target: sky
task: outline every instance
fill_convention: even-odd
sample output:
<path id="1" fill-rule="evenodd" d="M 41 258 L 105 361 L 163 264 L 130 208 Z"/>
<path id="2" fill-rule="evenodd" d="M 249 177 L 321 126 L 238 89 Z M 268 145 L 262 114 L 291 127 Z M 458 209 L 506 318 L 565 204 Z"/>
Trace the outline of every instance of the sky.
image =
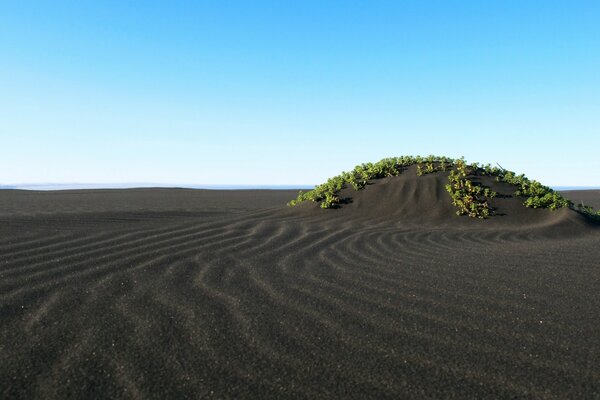
<path id="1" fill-rule="evenodd" d="M 436 154 L 495 164 L 554 186 L 600 186 L 600 1 L 228 1 L 21 1 L 0 1 L 0 186 L 18 183 L 69 182 L 96 183 L 158 182 L 170 184 L 313 185 L 359 164 L 391 156 Z"/>

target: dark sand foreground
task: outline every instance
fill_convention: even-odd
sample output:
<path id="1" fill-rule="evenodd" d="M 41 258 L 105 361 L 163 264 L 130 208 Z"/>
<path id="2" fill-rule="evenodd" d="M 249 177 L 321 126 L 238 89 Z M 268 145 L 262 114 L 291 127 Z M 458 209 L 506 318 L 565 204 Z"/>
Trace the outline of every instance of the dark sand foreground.
<path id="1" fill-rule="evenodd" d="M 216 191 L 161 189 L 36 192 L 0 190 L 0 399 L 130 398 L 143 399 L 220 398 L 462 399 L 472 398 L 600 399 L 600 228 L 573 211 L 533 210 L 507 206 L 503 215 L 482 221 L 456 216 L 447 196 L 434 177 L 422 177 L 418 188 L 413 180 L 398 178 L 385 179 L 353 197 L 352 202 L 338 210 L 316 210 L 311 204 L 288 209 L 284 204 L 296 195 L 296 191 Z M 582 194 L 591 205 L 600 204 L 600 191 Z M 568 193 L 575 202 L 579 193 Z"/>

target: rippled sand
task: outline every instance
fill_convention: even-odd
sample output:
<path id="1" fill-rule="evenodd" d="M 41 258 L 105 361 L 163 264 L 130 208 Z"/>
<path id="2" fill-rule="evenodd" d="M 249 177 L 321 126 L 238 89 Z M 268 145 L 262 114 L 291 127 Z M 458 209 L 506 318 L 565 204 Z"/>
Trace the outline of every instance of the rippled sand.
<path id="1" fill-rule="evenodd" d="M 600 230 L 571 211 L 552 212 L 541 210 L 520 217 L 481 221 L 442 216 L 434 206 L 445 196 L 426 178 L 423 191 L 411 190 L 411 182 L 387 181 L 354 198 L 351 204 L 340 210 L 319 211 L 307 206 L 291 209 L 282 205 L 296 193 L 288 191 L 216 191 L 155 189 L 48 192 L 0 191 L 0 397 L 8 399 L 119 398 L 374 398 L 500 398 L 579 399 L 600 397 Z M 403 208 L 390 203 L 398 193 L 405 193 Z M 378 197 L 385 203 L 382 207 L 370 207 Z"/>

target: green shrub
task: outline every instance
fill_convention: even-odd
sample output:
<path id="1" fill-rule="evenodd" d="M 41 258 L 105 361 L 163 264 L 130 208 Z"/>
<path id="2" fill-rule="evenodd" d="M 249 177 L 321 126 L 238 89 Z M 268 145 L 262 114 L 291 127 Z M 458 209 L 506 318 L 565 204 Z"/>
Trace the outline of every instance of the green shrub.
<path id="1" fill-rule="evenodd" d="M 548 208 L 552 210 L 555 210 L 559 208 L 569 207 L 572 203 L 570 201 L 564 198 L 555 192 L 550 192 L 543 195 L 537 195 L 529 197 L 524 203 L 525 207 L 539 208 Z"/>
<path id="2" fill-rule="evenodd" d="M 577 207 L 579 211 L 580 212 L 584 215 L 588 217 L 597 221 L 600 221 L 600 210 L 597 211 L 592 208 L 594 207 L 584 205 L 583 203 L 579 203 Z"/>
<path id="3" fill-rule="evenodd" d="M 526 207 L 539 208 L 548 208 L 552 210 L 567 207 L 572 207 L 572 202 L 555 192 L 550 188 L 534 180 L 530 180 L 523 175 L 516 175 L 513 171 L 501 170 L 497 172 L 497 181 L 502 181 L 517 187 L 514 193 L 515 196 L 527 197 L 523 203 Z"/>
<path id="4" fill-rule="evenodd" d="M 415 156 L 406 156 L 385 158 L 375 163 L 366 163 L 358 165 L 351 170 L 329 179 L 324 183 L 307 192 L 300 191 L 296 199 L 289 201 L 288 206 L 294 206 L 305 201 L 318 202 L 321 208 L 334 208 L 340 204 L 339 191 L 350 186 L 356 190 L 360 190 L 367 186 L 371 180 L 400 175 L 404 169 L 415 164 L 418 176 L 432 173 L 450 171 L 446 188 L 452 199 L 453 204 L 458 207 L 457 214 L 480 218 L 485 218 L 492 214 L 492 209 L 488 202 L 497 195 L 491 189 L 474 183 L 471 177 L 480 176 L 488 176 L 495 177 L 497 182 L 505 182 L 515 187 L 514 195 L 526 198 L 523 203 L 526 207 L 555 209 L 573 206 L 571 202 L 549 188 L 534 180 L 530 180 L 522 174 L 518 175 L 501 167 L 494 167 L 489 164 L 481 166 L 477 163 L 467 164 L 464 158 L 458 159 L 431 155 L 427 157 Z M 586 214 L 593 215 L 586 211 Z"/>
<path id="5" fill-rule="evenodd" d="M 316 186 L 313 190 L 306 192 L 300 192 L 297 198 L 288 203 L 289 206 L 294 206 L 305 201 L 309 201 L 318 202 L 322 208 L 331 208 L 337 206 L 341 200 L 337 195 L 339 191 L 346 187 L 352 186 L 355 190 L 360 190 L 364 188 L 370 180 L 399 175 L 407 167 L 417 164 L 428 163 L 425 168 L 432 173 L 435 169 L 435 164 L 443 162 L 447 165 L 453 163 L 452 159 L 445 157 L 430 156 L 426 158 L 421 157 L 403 156 L 397 157 L 385 158 L 376 163 L 366 163 L 358 165 L 351 171 L 343 173 L 335 177 L 331 178 L 323 184 Z"/>
<path id="6" fill-rule="evenodd" d="M 463 158 L 455 161 L 454 165 L 455 169 L 451 171 L 448 178 L 450 182 L 446 185 L 446 189 L 449 193 L 452 199 L 452 204 L 458 208 L 456 215 L 467 215 L 471 217 L 483 219 L 488 217 L 492 214 L 492 209 L 489 204 L 489 200 L 495 197 L 496 193 L 489 188 L 474 184 L 475 183 L 467 177 L 480 168 L 475 164 L 467 166 Z"/>

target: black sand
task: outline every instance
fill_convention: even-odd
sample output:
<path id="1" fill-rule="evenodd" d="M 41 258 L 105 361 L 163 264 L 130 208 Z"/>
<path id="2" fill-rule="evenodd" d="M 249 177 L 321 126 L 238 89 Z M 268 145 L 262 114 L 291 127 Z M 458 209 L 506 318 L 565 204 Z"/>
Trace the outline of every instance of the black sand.
<path id="1" fill-rule="evenodd" d="M 284 206 L 296 191 L 216 191 L 160 189 L 41 192 L 0 191 L 0 397 L 7 399 L 120 398 L 391 398 L 501 398 L 580 399 L 600 398 L 600 228 L 575 212 L 522 209 L 507 201 L 504 214 L 484 221 L 455 216 L 447 195 L 433 176 L 416 181 L 402 177 L 386 179 L 353 196 L 352 202 L 339 210 L 317 210 L 307 204 L 293 210 Z M 575 201 L 582 196 L 592 205 L 600 203 L 600 192 L 567 195 Z"/>
<path id="2" fill-rule="evenodd" d="M 583 203 L 585 205 L 590 206 L 597 210 L 600 210 L 600 190 L 580 190 L 576 191 L 572 190 L 570 191 L 565 191 L 559 192 L 564 196 L 570 199 L 574 204 L 578 205 Z"/>

